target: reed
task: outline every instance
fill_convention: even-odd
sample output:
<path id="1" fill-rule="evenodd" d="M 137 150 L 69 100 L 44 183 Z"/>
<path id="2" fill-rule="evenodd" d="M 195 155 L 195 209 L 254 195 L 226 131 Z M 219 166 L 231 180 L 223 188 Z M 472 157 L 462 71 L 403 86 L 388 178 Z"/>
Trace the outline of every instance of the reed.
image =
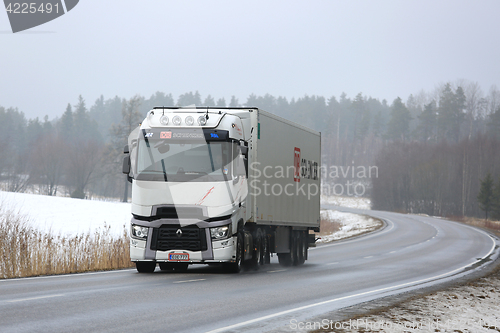
<path id="1" fill-rule="evenodd" d="M 118 237 L 110 234 L 110 226 L 105 225 L 93 232 L 72 236 L 55 235 L 50 232 L 43 232 L 31 226 L 28 218 L 18 212 L 0 208 L 0 279 L 45 275 L 63 274 L 117 269 L 132 267 L 129 255 L 129 239 L 124 225 L 124 233 Z"/>

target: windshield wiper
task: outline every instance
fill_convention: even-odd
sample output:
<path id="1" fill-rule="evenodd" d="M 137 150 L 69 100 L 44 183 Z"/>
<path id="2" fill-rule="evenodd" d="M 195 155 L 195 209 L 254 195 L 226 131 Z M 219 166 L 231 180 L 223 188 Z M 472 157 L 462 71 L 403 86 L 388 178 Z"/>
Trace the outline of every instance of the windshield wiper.
<path id="1" fill-rule="evenodd" d="M 161 163 L 163 171 L 164 179 L 166 183 L 167 181 L 167 177 L 166 170 L 165 166 L 164 159 L 161 159 Z"/>

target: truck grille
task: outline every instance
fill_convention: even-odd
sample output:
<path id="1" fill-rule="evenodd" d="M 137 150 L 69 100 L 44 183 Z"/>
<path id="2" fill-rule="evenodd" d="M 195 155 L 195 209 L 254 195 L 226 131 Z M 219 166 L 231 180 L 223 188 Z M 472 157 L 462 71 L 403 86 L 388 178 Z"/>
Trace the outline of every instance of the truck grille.
<path id="1" fill-rule="evenodd" d="M 204 218 L 202 209 L 198 207 L 187 207 L 165 206 L 155 206 L 153 209 L 153 214 L 158 218 L 167 218 L 171 219 L 188 218 L 203 220 Z"/>
<path id="2" fill-rule="evenodd" d="M 153 229 L 151 248 L 153 250 L 165 251 L 172 250 L 207 251 L 206 233 L 205 229 L 201 229 L 196 226 L 189 226 L 183 227 L 168 225 L 163 225 L 159 228 Z"/>

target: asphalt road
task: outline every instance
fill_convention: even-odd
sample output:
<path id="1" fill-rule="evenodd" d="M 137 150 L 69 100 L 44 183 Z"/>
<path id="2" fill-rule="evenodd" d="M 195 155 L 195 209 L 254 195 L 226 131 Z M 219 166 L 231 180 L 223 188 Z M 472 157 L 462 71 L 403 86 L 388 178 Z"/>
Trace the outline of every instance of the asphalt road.
<path id="1" fill-rule="evenodd" d="M 0 332 L 225 332 L 255 332 L 292 330 L 293 326 L 337 309 L 393 294 L 442 282 L 468 274 L 498 255 L 497 239 L 480 230 L 456 223 L 429 217 L 370 211 L 365 213 L 384 219 L 387 225 L 381 230 L 366 236 L 321 246 L 310 250 L 309 260 L 302 267 L 282 268 L 273 256 L 271 265 L 266 265 L 258 271 L 248 271 L 237 274 L 225 274 L 218 268 L 203 266 L 192 266 L 184 273 L 156 271 L 152 274 L 139 274 L 134 270 L 129 270 L 6 280 L 0 280 Z M 357 212 L 351 209 L 339 208 L 339 210 Z"/>

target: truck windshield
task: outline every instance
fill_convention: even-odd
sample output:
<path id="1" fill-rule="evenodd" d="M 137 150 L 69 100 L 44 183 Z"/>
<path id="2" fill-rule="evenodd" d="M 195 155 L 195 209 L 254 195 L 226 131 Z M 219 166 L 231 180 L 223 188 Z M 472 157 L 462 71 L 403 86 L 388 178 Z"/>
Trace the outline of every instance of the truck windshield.
<path id="1" fill-rule="evenodd" d="M 164 181 L 175 182 L 196 181 L 200 182 L 223 181 L 232 179 L 233 175 L 231 161 L 234 155 L 235 145 L 229 142 L 187 142 L 167 140 L 161 140 L 141 139 L 138 143 L 137 152 L 136 175 L 136 179 L 141 180 Z"/>

